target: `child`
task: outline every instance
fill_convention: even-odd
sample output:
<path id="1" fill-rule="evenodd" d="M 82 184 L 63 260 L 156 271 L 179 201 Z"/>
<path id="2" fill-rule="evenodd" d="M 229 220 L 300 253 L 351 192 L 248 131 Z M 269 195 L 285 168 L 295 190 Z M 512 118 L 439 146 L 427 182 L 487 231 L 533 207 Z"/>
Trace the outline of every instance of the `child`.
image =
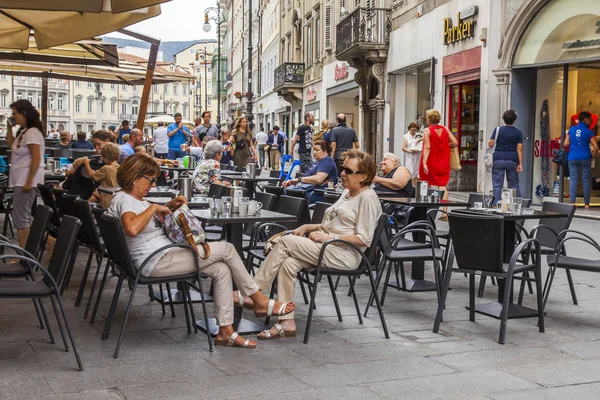
<path id="1" fill-rule="evenodd" d="M 120 156 L 120 150 L 118 145 L 111 143 L 107 143 L 102 148 L 100 152 L 101 157 L 104 164 L 100 169 L 93 171 L 90 166 L 90 159 L 86 157 L 86 158 L 79 159 L 75 162 L 81 161 L 85 167 L 88 175 L 94 180 L 100 182 L 102 188 L 118 188 L 119 186 L 117 182 L 118 161 Z M 96 189 L 88 201 L 96 203 L 100 203 L 103 208 L 108 208 L 112 199 L 112 195 L 103 193 L 100 194 Z"/>

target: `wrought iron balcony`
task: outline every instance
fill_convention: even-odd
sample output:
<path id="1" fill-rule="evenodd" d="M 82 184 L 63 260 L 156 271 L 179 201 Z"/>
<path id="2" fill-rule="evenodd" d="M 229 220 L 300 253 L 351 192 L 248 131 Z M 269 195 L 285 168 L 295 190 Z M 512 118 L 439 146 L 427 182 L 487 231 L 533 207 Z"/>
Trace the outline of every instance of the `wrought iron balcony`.
<path id="1" fill-rule="evenodd" d="M 354 63 L 360 63 L 360 60 L 371 61 L 379 61 L 386 58 L 391 28 L 391 10 L 378 8 L 358 8 L 341 21 L 336 28 L 336 57 L 338 60 L 347 61 Z"/>
<path id="2" fill-rule="evenodd" d="M 295 88 L 301 90 L 304 82 L 305 68 L 304 63 L 288 63 L 290 62 L 282 64 L 275 69 L 274 76 L 274 90 L 291 89 Z"/>

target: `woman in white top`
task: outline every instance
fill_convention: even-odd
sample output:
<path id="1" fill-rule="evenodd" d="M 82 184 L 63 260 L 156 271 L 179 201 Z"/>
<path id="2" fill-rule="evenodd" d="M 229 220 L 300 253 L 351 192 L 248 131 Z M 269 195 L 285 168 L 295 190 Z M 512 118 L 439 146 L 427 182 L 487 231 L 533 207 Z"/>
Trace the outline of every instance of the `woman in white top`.
<path id="1" fill-rule="evenodd" d="M 345 189 L 338 201 L 326 210 L 321 224 L 311 224 L 303 225 L 294 230 L 292 234 L 282 237 L 273 248 L 254 277 L 254 281 L 262 291 L 268 290 L 277 277 L 278 300 L 286 302 L 293 299 L 297 274 L 303 269 L 311 268 L 317 265 L 320 252 L 324 242 L 333 239 L 341 239 L 357 245 L 364 251 L 372 242 L 377 223 L 382 212 L 378 196 L 370 186 L 377 171 L 376 163 L 371 156 L 353 148 L 347 152 L 341 171 L 341 178 Z M 324 263 L 329 268 L 354 270 L 358 268 L 361 260 L 359 254 L 342 245 L 333 245 L 328 247 L 324 255 Z M 272 339 L 295 336 L 296 328 L 293 312 L 279 318 L 279 322 L 270 329 L 262 332 L 258 335 L 258 339 Z M 246 308 L 252 309 L 253 303 L 251 299 L 240 299 Z"/>
<path id="2" fill-rule="evenodd" d="M 45 151 L 45 137 L 43 133 L 44 129 L 41 122 L 39 113 L 28 100 L 22 99 L 11 104 L 12 114 L 12 122 L 10 118 L 7 123 L 7 141 L 11 149 L 11 167 L 9 175 L 9 186 L 14 190 L 12 215 L 20 246 L 24 248 L 28 235 L 31 222 L 30 211 L 37 194 L 37 185 L 44 182 L 44 164 L 43 155 Z M 18 125 L 18 132 L 13 136 L 12 127 Z"/>
<path id="3" fill-rule="evenodd" d="M 402 151 L 405 152 L 405 165 L 412 177 L 412 184 L 415 185 L 419 175 L 419 164 L 422 150 L 423 142 L 422 143 L 423 138 L 422 134 L 417 134 L 418 128 L 417 124 L 415 122 L 411 122 L 408 126 L 408 131 L 404 136 Z"/>
<path id="4" fill-rule="evenodd" d="M 172 243 L 165 231 L 163 224 L 164 217 L 188 201 L 182 195 L 163 205 L 151 204 L 144 199 L 160 174 L 160 168 L 152 158 L 141 152 L 127 158 L 120 166 L 117 173 L 117 181 L 121 189 L 112 199 L 109 212 L 120 218 L 126 237 L 126 243 L 135 267 L 139 268 L 144 261 L 155 251 Z M 292 312 L 295 306 L 292 302 L 283 303 L 270 300 L 262 293 L 249 275 L 235 248 L 231 243 L 221 242 L 210 242 L 210 257 L 198 259 L 200 271 L 212 278 L 213 284 L 215 311 L 219 330 L 215 339 L 215 345 L 222 346 L 256 348 L 256 342 L 242 338 L 233 328 L 233 295 L 232 281 L 234 281 L 241 292 L 252 299 L 255 305 L 254 311 L 256 316 L 263 317 L 269 313 L 274 316 Z M 194 254 L 187 249 L 179 248 L 171 248 L 161 252 L 147 263 L 141 273 L 143 276 L 158 277 L 181 275 L 195 271 Z M 199 246 L 199 252 L 205 251 Z"/>

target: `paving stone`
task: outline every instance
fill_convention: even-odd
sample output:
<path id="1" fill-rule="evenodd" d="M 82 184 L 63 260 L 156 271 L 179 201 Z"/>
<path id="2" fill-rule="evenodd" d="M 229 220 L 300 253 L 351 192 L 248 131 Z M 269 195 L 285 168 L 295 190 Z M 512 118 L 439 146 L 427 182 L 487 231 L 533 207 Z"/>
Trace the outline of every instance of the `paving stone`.
<path id="1" fill-rule="evenodd" d="M 77 394 L 66 394 L 62 393 L 58 395 L 52 395 L 40 397 L 40 398 L 36 400 L 121 400 L 126 399 L 121 393 L 114 389 L 110 389 L 108 390 L 90 391 L 75 393 Z"/>
<path id="2" fill-rule="evenodd" d="M 600 382 L 600 375 L 598 371 L 600 367 L 600 360 L 585 360 L 577 362 L 575 361 L 570 362 L 554 363 L 544 365 L 546 366 L 522 368 L 507 368 L 507 370 L 513 374 L 543 386 L 548 387 L 583 384 L 587 383 Z"/>
<path id="3" fill-rule="evenodd" d="M 426 358 L 405 358 L 407 359 L 395 360 L 370 361 L 355 363 L 328 365 L 299 369 L 291 369 L 287 371 L 298 379 L 314 387 L 323 387 L 345 385 L 353 385 L 371 382 L 402 379 L 421 376 L 448 374 L 454 372 L 454 370 L 432 361 Z"/>
<path id="4" fill-rule="evenodd" d="M 215 351 L 214 353 L 205 355 L 206 360 L 220 370 L 230 375 L 252 374 L 256 372 L 257 365 L 263 371 L 277 370 L 286 369 L 292 367 L 306 367 L 319 364 L 321 362 L 316 362 L 292 350 L 275 352 L 262 352 L 257 348 L 253 353 L 247 355 L 252 359 L 252 363 L 240 363 L 240 358 L 239 351 L 233 352 L 229 352 Z M 259 341 L 259 345 L 265 343 Z"/>
<path id="5" fill-rule="evenodd" d="M 280 371 L 271 371 L 265 374 L 241 375 L 237 377 L 223 376 L 210 378 L 202 377 L 192 380 L 183 380 L 176 382 L 166 382 L 158 384 L 149 384 L 137 386 L 120 386 L 119 391 L 129 400 L 165 399 L 174 398 L 180 400 L 206 398 L 224 399 L 229 398 L 247 398 L 253 396 L 261 396 L 266 393 L 275 394 L 279 393 L 305 391 L 312 388 L 308 385 L 301 382 L 291 375 Z"/>
<path id="6" fill-rule="evenodd" d="M 349 341 L 353 343 L 370 343 L 384 341 L 394 340 L 401 339 L 397 334 L 389 333 L 390 339 L 386 339 L 384 332 L 382 328 L 363 328 L 361 329 L 349 329 L 332 331 L 331 333 L 337 336 Z"/>
<path id="7" fill-rule="evenodd" d="M 296 392 L 287 392 L 283 394 L 278 394 L 266 393 L 262 395 L 254 397 L 231 397 L 234 398 L 242 398 L 250 400 L 280 400 L 283 398 L 291 400 L 317 400 L 328 399 L 363 400 L 380 399 L 381 397 L 363 386 L 347 386 L 345 387 L 337 387 L 312 389 Z"/>
<path id="8" fill-rule="evenodd" d="M 13 342 L 11 343 L 0 343 L 0 360 L 17 358 L 25 356 L 31 355 L 34 351 L 33 347 L 26 342 Z"/>
<path id="9" fill-rule="evenodd" d="M 596 400 L 600 391 L 600 383 L 593 383 L 589 384 L 572 385 L 555 388 L 547 388 L 500 394 L 494 394 L 489 397 L 495 400 L 561 400 L 566 399 L 589 400 Z"/>
<path id="10" fill-rule="evenodd" d="M 537 388 L 537 385 L 501 371 L 483 371 L 481 372 L 469 372 L 449 374 L 437 376 L 431 376 L 394 381 L 382 382 L 364 385 L 371 390 L 384 398 L 403 399 L 444 399 L 451 398 L 472 399 L 478 396 L 509 392 Z"/>
<path id="11" fill-rule="evenodd" d="M 46 383 L 41 375 L 28 375 L 22 374 L 19 376 L 12 376 L 10 377 L 0 374 L 0 398 L 4 400 L 23 399 L 29 399 L 39 397 L 53 393 L 48 384 Z"/>

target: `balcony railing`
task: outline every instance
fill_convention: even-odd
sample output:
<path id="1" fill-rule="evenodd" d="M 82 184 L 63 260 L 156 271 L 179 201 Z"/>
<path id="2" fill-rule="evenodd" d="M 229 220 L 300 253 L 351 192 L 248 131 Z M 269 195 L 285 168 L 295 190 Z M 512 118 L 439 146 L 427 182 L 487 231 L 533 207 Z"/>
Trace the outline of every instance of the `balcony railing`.
<path id="1" fill-rule="evenodd" d="M 336 55 L 339 57 L 343 53 L 353 49 L 363 48 L 367 49 L 372 48 L 386 48 L 389 42 L 389 36 L 391 29 L 391 9 L 367 8 L 358 8 L 341 21 L 336 28 Z"/>
<path id="2" fill-rule="evenodd" d="M 275 69 L 274 74 L 274 89 L 276 90 L 284 88 L 301 88 L 304 82 L 305 68 L 304 63 L 291 63 L 287 62 L 289 63 L 284 63 Z"/>

